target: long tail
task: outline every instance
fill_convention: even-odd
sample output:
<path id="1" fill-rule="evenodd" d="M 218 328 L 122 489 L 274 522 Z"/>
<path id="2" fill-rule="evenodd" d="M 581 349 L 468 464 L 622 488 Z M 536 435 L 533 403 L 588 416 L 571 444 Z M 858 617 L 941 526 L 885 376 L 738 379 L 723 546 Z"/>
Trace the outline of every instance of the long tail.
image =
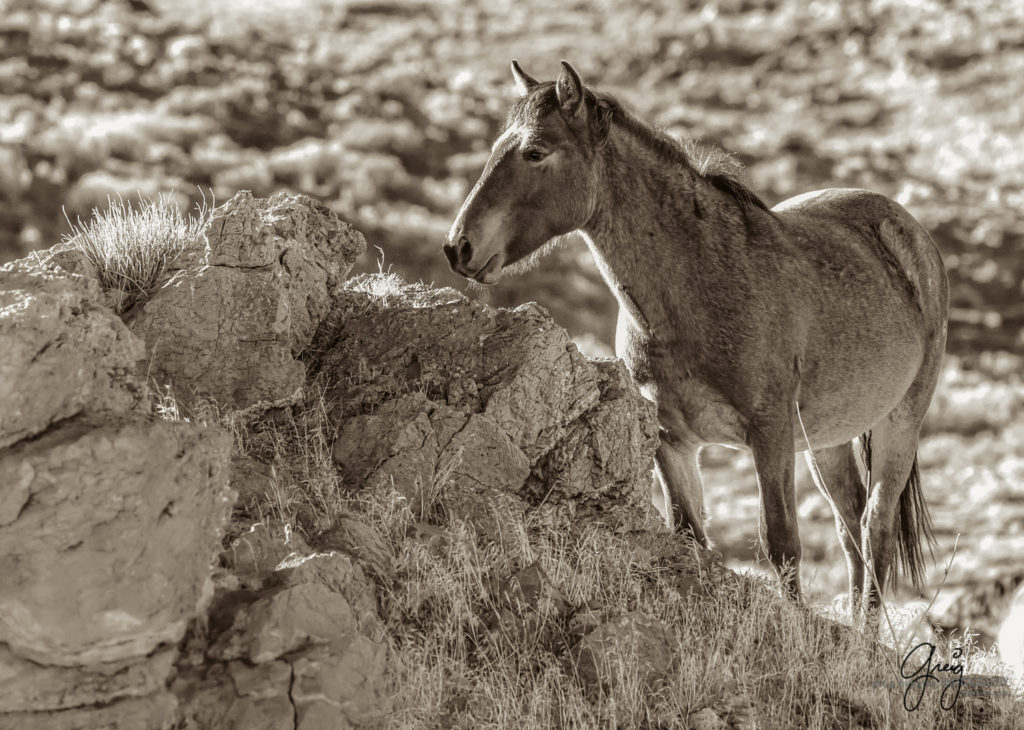
<path id="1" fill-rule="evenodd" d="M 921 487 L 918 457 L 916 452 L 907 482 L 900 496 L 898 521 L 896 527 L 897 549 L 893 569 L 889 571 L 889 582 L 891 587 L 895 587 L 899 573 L 909 577 L 913 585 L 918 589 L 923 582 L 925 566 L 922 544 L 926 542 L 930 555 L 934 556 L 932 549 L 935 543 L 932 523 Z M 861 436 L 862 451 L 865 465 L 868 473 L 868 485 L 871 485 L 871 435 L 870 431 Z"/>

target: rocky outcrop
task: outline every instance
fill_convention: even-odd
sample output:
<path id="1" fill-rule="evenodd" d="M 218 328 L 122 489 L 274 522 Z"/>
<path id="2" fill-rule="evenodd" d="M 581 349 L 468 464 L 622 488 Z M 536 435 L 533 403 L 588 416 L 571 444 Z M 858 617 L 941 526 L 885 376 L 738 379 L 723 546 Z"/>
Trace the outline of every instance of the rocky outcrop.
<path id="1" fill-rule="evenodd" d="M 651 469 L 656 442 L 656 423 L 651 405 L 640 394 L 619 361 L 589 361 L 540 307 L 531 303 L 512 310 L 496 310 L 472 301 L 452 290 L 404 284 L 393 277 L 379 275 L 354 278 L 340 295 L 338 309 L 318 341 L 318 372 L 333 386 L 328 395 L 339 428 L 333 457 L 350 484 L 374 486 L 386 481 L 411 498 L 443 478 L 448 494 L 511 495 L 532 506 L 573 504 L 578 510 L 623 526 L 637 526 L 655 519 L 650 510 Z"/>
<path id="2" fill-rule="evenodd" d="M 0 728 L 167 727 L 173 721 L 177 700 L 165 687 L 187 626 L 212 599 L 211 566 L 231 504 L 226 480 L 231 438 L 215 427 L 154 420 L 139 362 L 144 357 L 144 345 L 106 306 L 96 282 L 43 258 L 14 262 L 0 270 L 0 524 Z"/>
<path id="3" fill-rule="evenodd" d="M 98 283 L 83 277 L 72 277 L 29 258 L 0 267 L 0 388 L 0 448 L 35 435 L 61 421 L 84 412 L 97 414 L 125 412 L 142 405 L 142 380 L 135 375 L 137 362 L 145 356 L 142 344 L 102 303 Z M 0 505 L 0 525 L 4 521 Z"/>
<path id="4" fill-rule="evenodd" d="M 589 361 L 536 304 L 503 311 L 472 302 L 456 292 L 406 284 L 386 275 L 341 282 L 364 244 L 360 235 L 307 197 L 279 195 L 263 201 L 241 193 L 212 215 L 205 248 L 189 253 L 160 287 L 120 317 L 87 258 L 68 245 L 0 270 L 0 647 L 0 727 L 229 728 L 337 728 L 380 724 L 395 707 L 380 589 L 400 582 L 403 538 L 438 552 L 450 539 L 439 520 L 460 518 L 490 540 L 510 540 L 508 517 L 531 511 L 537 522 L 604 524 L 622 532 L 660 522 L 650 507 L 651 467 L 656 441 L 654 414 L 617 361 Z M 280 472 L 257 453 L 236 453 L 231 437 L 219 427 L 154 418 L 148 379 L 187 401 L 214 399 L 229 418 L 243 412 L 255 430 L 299 415 L 296 398 L 313 380 L 323 389 L 334 432 L 331 456 L 346 486 L 359 491 L 393 487 L 417 507 L 407 536 L 387 535 L 356 515 L 338 511 L 317 531 L 265 518 L 266 495 L 282 488 Z M 525 639 L 580 612 L 535 563 L 501 580 L 481 630 Z M 575 635 L 577 658 L 600 669 L 603 625 L 619 618 L 602 615 Z"/>
<path id="5" fill-rule="evenodd" d="M 291 401 L 305 383 L 305 368 L 299 357 L 309 344 L 318 325 L 332 307 L 332 294 L 366 246 L 362 236 L 322 205 L 305 196 L 278 194 L 268 199 L 257 199 L 243 191 L 215 211 L 206 231 L 207 248 L 186 261 L 154 295 L 126 316 L 132 331 L 146 341 L 150 375 L 185 400 L 208 397 L 226 409 L 242 409 Z"/>

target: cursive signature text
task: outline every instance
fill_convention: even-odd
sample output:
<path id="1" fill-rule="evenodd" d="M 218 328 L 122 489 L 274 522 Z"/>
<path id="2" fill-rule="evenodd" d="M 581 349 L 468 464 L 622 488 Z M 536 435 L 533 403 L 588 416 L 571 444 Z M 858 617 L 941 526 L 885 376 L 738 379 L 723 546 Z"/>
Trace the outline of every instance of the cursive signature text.
<path id="1" fill-rule="evenodd" d="M 952 664 L 944 662 L 940 664 L 934 661 L 936 646 L 927 642 L 922 642 L 908 652 L 900 667 L 901 676 L 909 681 L 904 694 L 904 706 L 907 711 L 914 711 L 920 706 L 929 682 L 942 683 L 937 673 L 952 675 L 943 688 L 939 698 L 940 706 L 947 710 L 952 709 L 959 696 L 963 681 L 963 665 L 958 662 Z M 954 662 L 961 657 L 963 649 L 959 647 L 953 650 L 951 658 Z"/>

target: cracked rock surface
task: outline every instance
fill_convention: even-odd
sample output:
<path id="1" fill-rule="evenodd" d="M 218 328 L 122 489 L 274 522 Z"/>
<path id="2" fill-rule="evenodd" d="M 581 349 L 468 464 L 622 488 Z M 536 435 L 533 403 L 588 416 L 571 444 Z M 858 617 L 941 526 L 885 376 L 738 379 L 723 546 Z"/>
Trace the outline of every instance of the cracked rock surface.
<path id="1" fill-rule="evenodd" d="M 207 251 L 196 255 L 172 275 L 166 285 L 125 317 L 133 331 L 146 341 L 150 375 L 159 383 L 169 385 L 180 399 L 211 398 L 223 407 L 244 409 L 264 404 L 279 404 L 292 398 L 305 382 L 305 367 L 297 357 L 307 348 L 318 325 L 332 307 L 332 294 L 366 246 L 361 234 L 309 196 L 279 194 L 260 200 L 243 190 L 214 212 L 206 231 Z"/>
<path id="2" fill-rule="evenodd" d="M 487 496 L 512 495 L 532 505 L 573 502 L 581 509 L 621 526 L 636 526 L 650 517 L 651 466 L 658 436 L 652 405 L 642 397 L 619 361 L 588 360 L 541 307 L 531 303 L 506 311 L 479 304 L 450 289 L 435 290 L 421 285 L 406 285 L 394 276 L 374 275 L 353 278 L 338 297 L 337 309 L 318 336 L 316 368 L 334 385 L 328 395 L 339 430 L 332 455 L 350 484 L 373 486 L 389 481 L 410 499 L 442 474 L 451 494 Z M 486 521 L 486 505 L 481 505 L 481 520 Z"/>

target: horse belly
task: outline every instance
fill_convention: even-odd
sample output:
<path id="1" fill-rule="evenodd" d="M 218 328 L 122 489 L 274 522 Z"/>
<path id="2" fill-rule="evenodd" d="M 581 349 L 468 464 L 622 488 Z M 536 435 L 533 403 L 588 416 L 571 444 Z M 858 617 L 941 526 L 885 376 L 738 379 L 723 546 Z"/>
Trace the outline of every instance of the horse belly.
<path id="1" fill-rule="evenodd" d="M 846 443 L 866 432 L 897 407 L 916 379 L 923 361 L 924 345 L 915 340 L 900 348 L 894 345 L 869 348 L 867 356 L 837 358 L 830 362 L 816 364 L 816 375 L 802 380 L 798 398 L 801 416 L 812 448 L 826 448 Z M 798 422 L 794 438 L 796 450 L 806 450 L 806 444 Z"/>

